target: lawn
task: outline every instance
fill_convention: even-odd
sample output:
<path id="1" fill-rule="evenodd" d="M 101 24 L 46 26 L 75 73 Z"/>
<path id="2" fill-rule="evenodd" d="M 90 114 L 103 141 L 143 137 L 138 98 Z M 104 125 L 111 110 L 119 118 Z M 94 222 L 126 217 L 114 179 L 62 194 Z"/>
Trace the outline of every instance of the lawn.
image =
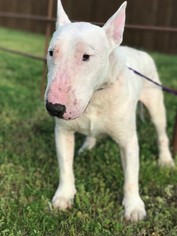
<path id="1" fill-rule="evenodd" d="M 155 132 L 146 110 L 144 114 L 145 122 L 137 118 L 140 146 L 141 150 L 140 185 L 141 195 L 145 202 L 148 216 L 145 220 L 138 223 L 127 223 L 123 217 L 122 197 L 123 175 L 117 146 L 111 139 L 107 138 L 99 141 L 96 148 L 91 151 L 78 155 L 76 152 L 74 166 L 76 178 L 76 184 L 78 192 L 73 209 L 66 212 L 53 211 L 51 204 L 51 199 L 56 189 L 58 182 L 58 170 L 54 142 L 54 123 L 45 110 L 43 101 L 40 97 L 41 85 L 42 62 L 23 57 L 10 54 L 0 51 L 0 180 L 0 235 L 5 236 L 94 236 L 151 236 L 177 236 L 177 168 L 172 169 L 159 168 L 156 161 L 158 155 Z M 0 45 L 38 55 L 43 55 L 44 38 L 40 35 L 14 31 L 0 28 Z M 177 56 L 167 55 L 156 53 L 151 53 L 157 64 L 160 75 L 164 85 L 177 89 Z M 170 94 L 164 94 L 167 111 L 169 137 L 172 137 L 175 116 L 177 109 L 177 98 Z M 77 135 L 76 151 L 78 149 L 83 140 L 83 136 Z"/>

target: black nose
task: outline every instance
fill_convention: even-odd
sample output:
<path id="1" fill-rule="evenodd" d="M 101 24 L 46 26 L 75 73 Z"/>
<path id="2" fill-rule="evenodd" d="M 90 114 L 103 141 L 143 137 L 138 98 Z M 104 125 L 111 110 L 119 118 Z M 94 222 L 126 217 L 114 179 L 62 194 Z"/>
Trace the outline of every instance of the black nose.
<path id="1" fill-rule="evenodd" d="M 63 118 L 63 114 L 66 112 L 66 108 L 65 105 L 59 104 L 53 104 L 47 101 L 46 104 L 46 108 L 49 113 L 53 116 L 55 116 L 59 118 Z"/>

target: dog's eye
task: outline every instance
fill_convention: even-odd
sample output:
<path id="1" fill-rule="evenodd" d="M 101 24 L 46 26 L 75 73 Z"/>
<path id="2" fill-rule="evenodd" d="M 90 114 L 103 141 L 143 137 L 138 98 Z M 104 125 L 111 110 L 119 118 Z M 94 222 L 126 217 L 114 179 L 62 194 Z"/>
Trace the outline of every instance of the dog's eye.
<path id="1" fill-rule="evenodd" d="M 53 50 L 50 50 L 49 53 L 49 54 L 52 58 L 53 54 Z"/>
<path id="2" fill-rule="evenodd" d="M 84 54 L 82 58 L 82 61 L 89 61 L 90 57 L 90 55 L 86 54 Z"/>

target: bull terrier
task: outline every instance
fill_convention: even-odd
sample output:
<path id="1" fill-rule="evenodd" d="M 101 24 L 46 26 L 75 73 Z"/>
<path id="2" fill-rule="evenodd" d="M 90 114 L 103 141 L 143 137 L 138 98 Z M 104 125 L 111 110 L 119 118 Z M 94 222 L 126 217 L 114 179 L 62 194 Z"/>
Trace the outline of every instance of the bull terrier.
<path id="1" fill-rule="evenodd" d="M 174 163 L 169 150 L 169 141 L 166 132 L 166 117 L 163 99 L 163 95 L 161 89 L 133 73 L 128 67 L 131 67 L 160 83 L 156 68 L 153 60 L 147 53 L 127 47 L 120 46 L 122 41 L 125 23 L 125 11 L 127 3 L 125 1 L 118 10 L 106 23 L 102 28 L 91 23 L 81 22 L 71 23 L 63 8 L 60 0 L 58 0 L 56 30 L 54 33 L 49 46 L 47 58 L 48 70 L 48 81 L 45 96 L 46 109 L 51 115 L 55 117 L 55 136 L 57 155 L 59 164 L 60 182 L 52 201 L 54 208 L 58 208 L 64 210 L 71 208 L 76 191 L 73 169 L 74 145 L 74 133 L 79 132 L 86 135 L 86 139 L 80 150 L 90 149 L 95 145 L 97 136 L 103 134 L 109 135 L 119 146 L 124 175 L 124 191 L 123 204 L 125 211 L 125 219 L 132 221 L 137 221 L 142 219 L 146 216 L 145 205 L 139 194 L 139 150 L 136 127 L 136 109 L 138 101 L 144 104 L 147 108 L 151 116 L 158 135 L 159 159 L 159 163 L 164 166 L 173 166 Z"/>

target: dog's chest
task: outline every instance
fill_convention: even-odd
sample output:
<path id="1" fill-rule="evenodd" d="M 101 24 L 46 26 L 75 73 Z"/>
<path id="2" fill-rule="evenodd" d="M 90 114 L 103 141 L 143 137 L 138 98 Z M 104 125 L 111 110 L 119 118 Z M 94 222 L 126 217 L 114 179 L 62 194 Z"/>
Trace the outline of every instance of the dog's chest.
<path id="1" fill-rule="evenodd" d="M 104 120 L 102 111 L 99 108 L 95 107 L 91 109 L 90 109 L 84 113 L 81 117 L 76 120 L 72 122 L 72 129 L 73 127 L 74 131 L 79 132 L 86 135 L 96 136 L 102 134 L 106 133 L 106 129 Z"/>
<path id="2" fill-rule="evenodd" d="M 116 92 L 112 89 L 105 89 L 107 90 L 100 91 L 95 94 L 87 108 L 85 112 L 78 118 L 74 120 L 70 121 L 63 121 L 64 126 L 76 132 L 79 132 L 86 135 L 96 136 L 102 134 L 108 134 L 109 130 L 110 124 L 116 116 L 116 120 L 119 112 L 117 112 L 121 109 L 120 100 L 119 102 L 120 98 L 121 97 L 117 96 L 118 93 L 116 88 Z"/>

